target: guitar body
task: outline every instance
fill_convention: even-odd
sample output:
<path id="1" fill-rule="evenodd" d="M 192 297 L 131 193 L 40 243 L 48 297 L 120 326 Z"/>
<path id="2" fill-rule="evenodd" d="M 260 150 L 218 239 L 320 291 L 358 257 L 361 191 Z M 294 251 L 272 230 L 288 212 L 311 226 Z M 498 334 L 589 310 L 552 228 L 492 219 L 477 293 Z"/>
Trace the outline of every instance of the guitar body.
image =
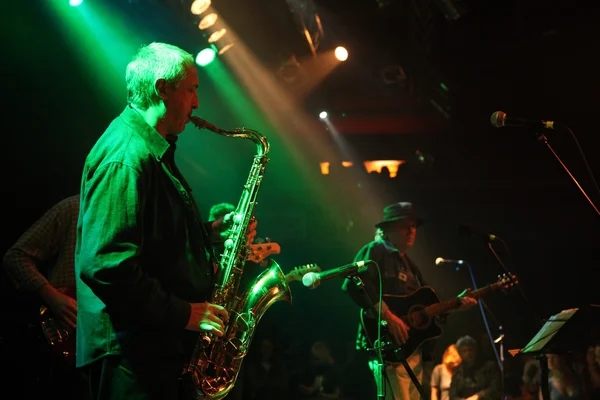
<path id="1" fill-rule="evenodd" d="M 427 341 L 438 337 L 442 334 L 442 330 L 436 318 L 460 307 L 462 303 L 460 298 L 456 297 L 440 302 L 439 298 L 433 289 L 429 287 L 422 287 L 409 295 L 384 295 L 383 299 L 393 313 L 400 318 L 409 326 L 408 339 L 402 346 L 398 347 L 383 328 L 381 330 L 383 339 L 382 353 L 384 360 L 389 362 L 398 361 L 403 358 L 407 358 L 422 344 Z M 509 288 L 518 283 L 517 277 L 513 274 L 504 274 L 499 276 L 498 281 L 479 289 L 468 291 L 468 297 L 478 299 L 490 291 Z M 361 319 L 363 330 L 371 347 L 377 339 L 377 323 L 375 319 L 366 317 L 363 312 Z"/>
<path id="2" fill-rule="evenodd" d="M 76 357 L 75 331 L 67 328 L 57 320 L 48 308 L 44 304 L 40 309 L 39 315 L 41 328 L 45 338 L 50 346 L 52 351 L 59 360 L 75 367 Z M 72 298 L 76 298 L 75 286 L 56 289 Z"/>
<path id="3" fill-rule="evenodd" d="M 442 329 L 434 317 L 430 317 L 425 311 L 425 307 L 439 302 L 440 300 L 438 296 L 432 288 L 428 287 L 422 287 L 410 295 L 384 295 L 383 299 L 393 313 L 403 320 L 410 327 L 408 340 L 399 348 L 393 343 L 388 343 L 383 349 L 383 355 L 385 360 L 389 362 L 399 361 L 395 353 L 405 358 L 409 357 L 420 345 L 429 340 L 439 337 L 442 333 Z M 364 331 L 371 345 L 377 338 L 377 323 L 376 319 L 364 317 L 363 320 Z M 382 328 L 382 335 L 387 332 Z M 390 337 L 388 341 L 393 341 Z"/>

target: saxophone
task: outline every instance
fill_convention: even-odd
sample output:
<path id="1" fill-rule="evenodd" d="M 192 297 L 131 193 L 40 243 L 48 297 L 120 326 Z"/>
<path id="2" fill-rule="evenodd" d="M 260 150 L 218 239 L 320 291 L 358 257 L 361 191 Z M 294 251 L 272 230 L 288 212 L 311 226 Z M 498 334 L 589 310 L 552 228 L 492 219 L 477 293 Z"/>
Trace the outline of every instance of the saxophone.
<path id="1" fill-rule="evenodd" d="M 250 139 L 255 143 L 257 149 L 248 178 L 233 216 L 230 236 L 226 239 L 223 253 L 220 260 L 220 268 L 210 302 L 224 307 L 230 314 L 222 338 L 209 333 L 201 333 L 193 351 L 191 359 L 184 367 L 183 378 L 187 395 L 193 399 L 220 399 L 226 396 L 234 386 L 241 367 L 242 362 L 248 351 L 258 323 L 268 308 L 277 301 L 284 301 L 291 304 L 292 298 L 284 273 L 275 261 L 269 260 L 270 264 L 257 278 L 246 292 L 237 294 L 248 252 L 246 238 L 247 228 L 251 220 L 259 188 L 263 178 L 270 145 L 265 136 L 251 129 L 238 128 L 233 131 L 226 131 L 198 117 L 190 116 L 190 120 L 198 129 L 207 129 L 227 137 Z"/>

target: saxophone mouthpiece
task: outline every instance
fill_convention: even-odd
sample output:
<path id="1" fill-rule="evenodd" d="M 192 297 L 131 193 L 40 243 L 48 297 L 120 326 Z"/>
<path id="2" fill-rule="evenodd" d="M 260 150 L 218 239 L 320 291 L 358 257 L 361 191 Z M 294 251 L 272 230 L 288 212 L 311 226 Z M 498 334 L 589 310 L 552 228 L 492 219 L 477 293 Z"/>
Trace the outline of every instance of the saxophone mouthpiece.
<path id="1" fill-rule="evenodd" d="M 189 121 L 193 123 L 197 128 L 202 129 L 207 129 L 212 131 L 216 133 L 223 133 L 224 131 L 220 128 L 209 122 L 199 117 L 194 116 L 190 115 L 189 117 Z"/>

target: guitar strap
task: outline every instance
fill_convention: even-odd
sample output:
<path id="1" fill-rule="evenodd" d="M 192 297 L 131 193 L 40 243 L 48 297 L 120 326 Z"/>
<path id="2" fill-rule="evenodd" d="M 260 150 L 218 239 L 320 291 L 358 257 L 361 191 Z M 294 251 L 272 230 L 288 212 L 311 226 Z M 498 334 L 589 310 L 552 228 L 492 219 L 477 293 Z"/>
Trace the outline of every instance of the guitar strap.
<path id="1" fill-rule="evenodd" d="M 419 269 L 413 261 L 406 255 L 404 256 L 400 256 L 401 258 L 410 270 L 415 278 L 419 287 L 427 286 L 423 279 L 422 275 Z"/>

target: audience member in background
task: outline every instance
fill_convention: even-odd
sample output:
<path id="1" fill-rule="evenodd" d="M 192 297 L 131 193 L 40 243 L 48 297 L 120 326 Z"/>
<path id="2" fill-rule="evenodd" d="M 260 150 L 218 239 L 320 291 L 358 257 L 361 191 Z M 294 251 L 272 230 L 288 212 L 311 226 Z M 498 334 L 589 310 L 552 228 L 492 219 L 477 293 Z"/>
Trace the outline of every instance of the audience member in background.
<path id="1" fill-rule="evenodd" d="M 342 384 L 341 373 L 341 367 L 332 355 L 330 347 L 325 341 L 317 340 L 312 343 L 310 349 L 308 362 L 301 367 L 297 374 L 292 380 L 292 388 L 295 389 L 295 399 L 310 400 L 333 399 L 341 399 L 341 393 Z"/>
<path id="2" fill-rule="evenodd" d="M 455 371 L 452 377 L 450 389 L 450 400 L 496 400 L 500 399 L 501 381 L 500 373 L 497 366 L 494 362 L 479 359 L 477 341 L 469 335 L 459 338 L 456 344 L 459 354 L 462 360 L 461 364 Z"/>
<path id="3" fill-rule="evenodd" d="M 521 396 L 523 400 L 530 400 L 537 399 L 539 394 L 540 389 L 541 375 L 541 371 L 539 361 L 532 356 L 526 356 L 530 357 L 523 361 L 526 361 L 523 368 L 522 383 L 522 387 Z"/>
<path id="4" fill-rule="evenodd" d="M 584 399 L 582 392 L 582 386 L 573 368 L 566 355 L 548 354 L 547 359 L 549 374 L 548 382 L 550 395 L 550 400 L 577 400 Z M 542 400 L 543 396 L 541 388 L 540 387 L 539 399 Z"/>
<path id="5" fill-rule="evenodd" d="M 452 376 L 454 372 L 461 362 L 461 358 L 458 352 L 456 345 L 454 344 L 448 346 L 442 357 L 442 363 L 439 364 L 433 369 L 430 381 L 431 393 L 431 400 L 449 400 L 450 398 L 449 393 Z"/>
<path id="6" fill-rule="evenodd" d="M 50 344 L 44 335 L 39 318 L 31 321 L 35 331 L 31 336 L 27 332 L 19 341 L 36 341 L 37 343 L 25 343 L 20 352 L 20 357 L 27 359 L 27 351 L 37 348 L 33 372 L 30 364 L 33 360 L 27 360 L 23 376 L 38 376 L 37 381 L 44 396 L 64 398 L 83 399 L 88 392 L 83 389 L 84 379 L 74 366 L 75 346 L 75 332 L 77 312 L 77 304 L 75 297 L 74 252 L 76 241 L 76 229 L 79 212 L 79 195 L 74 195 L 62 200 L 45 212 L 43 216 L 31 225 L 4 255 L 3 263 L 4 271 L 17 292 L 26 298 L 46 308 L 44 319 L 58 322 L 57 329 L 48 324 L 47 333 L 51 338 L 57 339 L 58 329 L 70 336 L 62 345 L 64 349 L 71 349 L 68 360 L 59 354 L 51 351 Z M 26 385 L 18 390 L 32 391 L 37 388 Z"/>
<path id="7" fill-rule="evenodd" d="M 585 349 L 578 373 L 581 381 L 583 385 L 583 389 L 590 399 L 600 399 L 600 364 L 596 359 L 596 348 L 600 348 L 599 346 L 591 345 Z"/>
<path id="8" fill-rule="evenodd" d="M 252 346 L 252 350 L 248 355 L 248 359 L 244 361 L 245 378 L 244 383 L 245 388 L 244 395 L 244 400 L 278 400 L 287 398 L 288 382 L 288 373 L 287 368 L 280 355 L 274 340 L 266 337 L 261 340 L 254 340 Z"/>

